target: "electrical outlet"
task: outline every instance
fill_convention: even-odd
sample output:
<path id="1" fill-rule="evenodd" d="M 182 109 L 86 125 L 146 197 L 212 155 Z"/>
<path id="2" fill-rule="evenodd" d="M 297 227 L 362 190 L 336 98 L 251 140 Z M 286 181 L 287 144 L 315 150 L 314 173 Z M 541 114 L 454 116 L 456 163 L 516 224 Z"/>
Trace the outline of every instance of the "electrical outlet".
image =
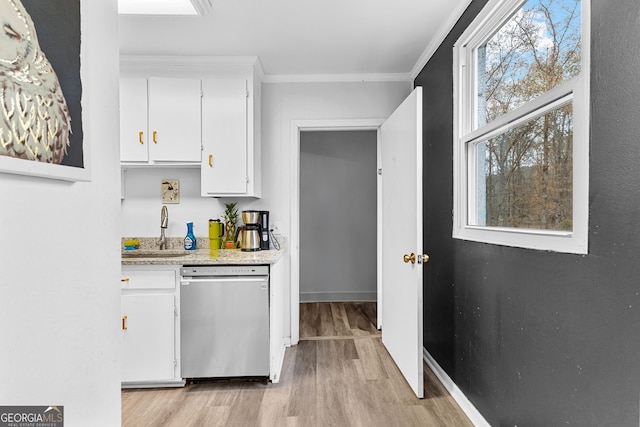
<path id="1" fill-rule="evenodd" d="M 275 234 L 281 234 L 281 223 L 279 222 L 273 222 L 272 225 L 272 232 Z"/>
<path id="2" fill-rule="evenodd" d="M 179 184 L 179 180 L 162 180 L 161 185 L 162 203 L 167 204 L 180 204 Z"/>

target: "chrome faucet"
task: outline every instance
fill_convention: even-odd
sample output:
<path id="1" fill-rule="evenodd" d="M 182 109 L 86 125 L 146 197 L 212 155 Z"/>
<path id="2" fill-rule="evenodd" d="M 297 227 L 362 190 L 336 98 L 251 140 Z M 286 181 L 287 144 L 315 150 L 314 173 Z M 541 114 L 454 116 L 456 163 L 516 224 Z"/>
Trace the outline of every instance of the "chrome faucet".
<path id="1" fill-rule="evenodd" d="M 160 250 L 164 250 L 167 249 L 167 240 L 165 236 L 165 230 L 168 226 L 168 210 L 166 206 L 163 206 L 161 212 L 161 234 L 160 238 L 157 242 L 158 245 Z"/>

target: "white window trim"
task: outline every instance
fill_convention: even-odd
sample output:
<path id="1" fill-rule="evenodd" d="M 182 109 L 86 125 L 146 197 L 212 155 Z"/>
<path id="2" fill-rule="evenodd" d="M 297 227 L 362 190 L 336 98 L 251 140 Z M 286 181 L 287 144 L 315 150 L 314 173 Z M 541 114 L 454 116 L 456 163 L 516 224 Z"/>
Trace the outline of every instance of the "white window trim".
<path id="1" fill-rule="evenodd" d="M 573 232 L 491 227 L 469 225 L 468 210 L 470 195 L 468 191 L 469 176 L 467 162 L 475 165 L 474 159 L 468 159 L 467 143 L 478 137 L 480 132 L 472 131 L 475 105 L 470 88 L 477 77 L 473 57 L 475 48 L 487 39 L 513 11 L 523 4 L 524 0 L 490 0 L 485 7 L 454 45 L 453 65 L 454 85 L 454 169 L 453 238 L 509 246 L 569 253 L 588 254 L 588 219 L 589 215 L 588 192 L 589 170 L 589 113 L 590 39 L 590 0 L 582 0 L 581 22 L 582 26 L 582 62 L 580 75 L 568 81 L 533 101 L 536 107 L 542 108 L 546 105 L 571 100 L 573 104 Z M 521 107 L 492 122 L 481 134 L 502 130 L 523 120 Z"/>

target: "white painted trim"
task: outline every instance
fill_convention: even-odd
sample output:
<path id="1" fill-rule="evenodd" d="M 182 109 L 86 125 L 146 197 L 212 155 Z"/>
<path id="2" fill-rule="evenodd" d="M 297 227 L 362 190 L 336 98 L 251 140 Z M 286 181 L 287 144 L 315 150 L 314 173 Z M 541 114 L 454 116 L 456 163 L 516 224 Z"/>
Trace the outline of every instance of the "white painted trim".
<path id="1" fill-rule="evenodd" d="M 309 131 L 378 130 L 377 149 L 380 154 L 380 146 L 379 129 L 386 119 L 341 119 L 339 120 L 292 120 L 291 125 L 290 169 L 291 173 L 290 178 L 290 221 L 291 225 L 290 248 L 290 308 L 291 344 L 296 345 L 299 340 L 299 306 L 300 302 L 299 251 L 299 228 L 300 196 L 299 192 L 300 182 L 300 131 Z M 381 227 L 381 211 L 377 210 L 378 228 Z M 382 250 L 380 238 L 376 247 L 379 254 Z M 379 301 L 382 293 L 378 292 Z M 378 281 L 378 290 L 381 285 Z M 377 163 L 380 164 L 380 158 Z"/>
<path id="2" fill-rule="evenodd" d="M 270 374 L 270 379 L 272 383 L 278 383 L 280 379 L 281 374 L 284 361 L 285 353 L 287 347 L 290 347 L 286 344 L 280 347 L 280 351 L 275 362 L 272 365 L 272 371 Z"/>
<path id="3" fill-rule="evenodd" d="M 453 221 L 452 238 L 513 247 L 588 255 L 589 185 L 589 155 L 590 73 L 590 0 L 582 0 L 582 71 L 579 75 L 487 125 L 474 130 L 476 65 L 473 52 L 488 37 L 523 3 L 518 0 L 490 0 L 455 43 L 453 48 L 454 108 L 453 148 L 454 156 L 454 182 Z M 573 135 L 573 230 L 568 233 L 548 232 L 544 230 L 511 229 L 475 226 L 469 207 L 475 205 L 473 191 L 468 189 L 475 188 L 474 153 L 467 149 L 467 143 L 473 139 L 488 138 L 503 130 L 543 113 L 568 100 L 572 102 L 574 120 Z"/>
<path id="4" fill-rule="evenodd" d="M 435 37 L 433 37 L 413 68 L 410 74 L 413 81 L 416 78 L 451 31 L 457 22 L 463 14 L 471 2 L 473 0 L 465 0 L 459 2 L 454 10 L 445 21 L 443 21 L 442 25 L 438 30 Z"/>
<path id="5" fill-rule="evenodd" d="M 475 427 L 490 427 L 490 425 L 481 414 L 447 374 L 439 365 L 426 349 L 427 348 L 423 348 L 423 355 L 425 363 L 429 366 L 436 376 L 458 405 L 470 420 Z"/>
<path id="6" fill-rule="evenodd" d="M 382 254 L 383 236 L 383 219 L 382 215 L 383 209 L 382 172 L 383 174 L 382 163 L 381 127 L 378 127 L 377 132 L 377 166 L 378 170 L 377 177 L 377 258 L 377 295 L 379 296 L 377 299 L 377 324 L 376 326 L 378 330 L 382 330 L 382 320 L 383 316 L 382 297 L 383 269 L 383 258 Z"/>
<path id="7" fill-rule="evenodd" d="M 413 82 L 413 78 L 410 73 L 370 73 L 372 74 L 363 73 L 361 74 L 274 74 L 268 74 L 264 76 L 263 83 L 303 83 L 326 82 L 334 83 L 339 82 Z"/>

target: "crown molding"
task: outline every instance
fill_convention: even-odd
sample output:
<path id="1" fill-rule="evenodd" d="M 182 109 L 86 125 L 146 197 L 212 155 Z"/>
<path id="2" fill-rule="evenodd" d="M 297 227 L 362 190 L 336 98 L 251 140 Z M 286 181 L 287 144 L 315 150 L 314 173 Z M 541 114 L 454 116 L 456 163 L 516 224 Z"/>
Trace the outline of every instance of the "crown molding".
<path id="1" fill-rule="evenodd" d="M 260 60 L 257 56 L 219 56 L 183 55 L 134 55 L 124 54 L 120 56 L 120 70 L 126 72 L 143 72 L 151 70 L 167 72 L 174 71 L 178 72 L 182 71 L 205 72 L 233 72 L 233 70 L 247 70 L 252 69 L 255 73 L 256 77 L 261 81 L 265 76 Z"/>
<path id="2" fill-rule="evenodd" d="M 472 0 L 465 0 L 459 2 L 454 10 L 442 24 L 436 33 L 436 37 L 433 38 L 420 57 L 410 73 L 412 81 L 416 78 L 451 31 L 457 22 L 470 4 Z"/>

